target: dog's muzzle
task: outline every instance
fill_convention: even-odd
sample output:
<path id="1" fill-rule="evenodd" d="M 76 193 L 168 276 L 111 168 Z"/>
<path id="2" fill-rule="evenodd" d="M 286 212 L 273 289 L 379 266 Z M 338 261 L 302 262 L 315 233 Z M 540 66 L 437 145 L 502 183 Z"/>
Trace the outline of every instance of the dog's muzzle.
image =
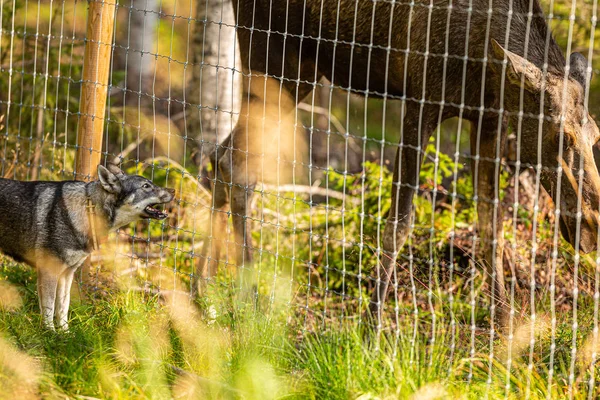
<path id="1" fill-rule="evenodd" d="M 168 213 L 162 210 L 156 208 L 157 206 L 168 203 L 174 199 L 175 189 L 164 189 L 167 195 L 162 195 L 161 198 L 162 202 L 149 205 L 144 209 L 144 217 L 150 219 L 162 220 L 168 218 Z"/>

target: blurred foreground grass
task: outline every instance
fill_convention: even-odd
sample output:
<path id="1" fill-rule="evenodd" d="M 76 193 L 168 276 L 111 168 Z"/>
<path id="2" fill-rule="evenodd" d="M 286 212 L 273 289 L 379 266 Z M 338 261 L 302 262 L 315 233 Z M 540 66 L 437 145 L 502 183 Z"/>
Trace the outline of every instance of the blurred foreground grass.
<path id="1" fill-rule="evenodd" d="M 598 349 L 580 330 L 581 343 L 573 378 L 569 384 L 571 332 L 568 317 L 558 321 L 553 379 L 550 385 L 547 353 L 550 343 L 548 319 L 520 322 L 509 342 L 503 335 L 494 344 L 495 359 L 490 363 L 485 328 L 472 337 L 468 326 L 451 327 L 440 323 L 435 326 L 425 322 L 402 324 L 396 334 L 383 334 L 379 340 L 365 341 L 364 328 L 352 323 L 302 332 L 302 321 L 296 320 L 287 305 L 272 298 L 261 300 L 256 306 L 240 305 L 227 287 L 214 285 L 201 303 L 192 303 L 184 293 L 168 292 L 159 297 L 138 291 L 118 290 L 94 300 L 73 300 L 69 333 L 54 333 L 42 329 L 35 291 L 35 274 L 28 268 L 4 259 L 0 272 L 0 398 L 78 398 L 293 399 L 418 399 L 533 398 L 598 398 L 588 367 Z M 583 315 L 594 310 L 589 307 L 579 310 Z M 479 350 L 470 356 L 471 346 Z M 530 347 L 530 338 L 535 338 L 535 345 Z"/>

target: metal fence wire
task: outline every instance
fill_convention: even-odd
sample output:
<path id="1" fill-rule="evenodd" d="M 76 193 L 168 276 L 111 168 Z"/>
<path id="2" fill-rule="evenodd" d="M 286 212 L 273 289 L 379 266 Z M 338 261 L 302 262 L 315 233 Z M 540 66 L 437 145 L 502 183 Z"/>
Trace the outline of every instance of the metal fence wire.
<path id="1" fill-rule="evenodd" d="M 600 82 L 595 78 L 597 1 L 555 0 L 325 0 L 140 0 L 104 1 L 0 0 L 0 113 L 1 177 L 25 180 L 85 179 L 94 174 L 94 159 L 77 162 L 79 154 L 95 154 L 101 163 L 116 162 L 127 173 L 145 175 L 160 185 L 178 190 L 167 221 L 143 221 L 112 234 L 102 253 L 94 256 L 101 264 L 83 275 L 99 293 L 119 281 L 124 289 L 157 293 L 173 291 L 192 296 L 228 291 L 247 282 L 261 305 L 282 304 L 301 334 L 351 324 L 368 325 L 400 344 L 401 338 L 427 336 L 430 344 L 443 342 L 452 358 L 466 357 L 469 381 L 475 369 L 486 369 L 491 380 L 506 380 L 507 396 L 515 382 L 509 377 L 516 362 L 533 371 L 540 358 L 548 372 L 548 397 L 556 380 L 566 381 L 570 391 L 596 398 L 600 260 L 594 256 L 598 233 L 600 179 L 594 159 L 594 146 L 600 134 L 593 118 L 600 108 Z M 557 353 L 569 353 L 568 365 L 556 362 Z M 523 378 L 529 394 L 532 379 Z M 101 64 L 108 73 L 104 82 Z"/>

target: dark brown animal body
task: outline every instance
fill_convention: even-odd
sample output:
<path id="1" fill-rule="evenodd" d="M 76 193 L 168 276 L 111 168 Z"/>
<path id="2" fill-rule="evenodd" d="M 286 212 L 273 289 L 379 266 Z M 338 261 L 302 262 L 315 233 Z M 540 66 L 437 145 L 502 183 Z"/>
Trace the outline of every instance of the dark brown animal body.
<path id="1" fill-rule="evenodd" d="M 247 215 L 249 200 L 258 177 L 257 166 L 263 140 L 253 140 L 256 131 L 262 129 L 257 120 L 271 112 L 269 106 L 276 106 L 280 115 L 291 112 L 295 102 L 302 100 L 324 76 L 336 86 L 358 94 L 394 99 L 404 102 L 402 136 L 395 167 L 392 206 L 386 225 L 383 241 L 384 250 L 370 307 L 372 314 L 380 318 L 395 263 L 409 231 L 412 200 L 418 181 L 422 151 L 433 131 L 445 119 L 459 117 L 472 122 L 471 137 L 481 251 L 493 292 L 492 315 L 496 305 L 506 305 L 502 259 L 503 239 L 500 210 L 497 206 L 499 165 L 509 123 L 518 132 L 521 167 L 532 165 L 540 175 L 542 184 L 560 206 L 562 232 L 572 244 L 584 252 L 596 248 L 600 178 L 594 164 L 591 149 L 598 137 L 598 129 L 585 108 L 585 89 L 588 64 L 580 54 L 573 54 L 568 63 L 551 35 L 537 0 L 458 0 L 407 1 L 369 0 L 234 0 L 244 81 L 243 104 L 238 124 L 216 156 L 219 168 L 214 193 L 214 207 L 223 210 L 231 206 L 238 252 L 237 263 L 248 267 L 253 259 Z M 213 234 L 222 229 L 227 214 L 218 211 L 213 217 Z M 212 250 L 212 262 L 219 259 L 218 245 L 213 243 Z M 215 263 L 201 267 L 202 274 L 215 269 Z M 281 101 L 282 96 L 292 98 L 291 102 Z"/>

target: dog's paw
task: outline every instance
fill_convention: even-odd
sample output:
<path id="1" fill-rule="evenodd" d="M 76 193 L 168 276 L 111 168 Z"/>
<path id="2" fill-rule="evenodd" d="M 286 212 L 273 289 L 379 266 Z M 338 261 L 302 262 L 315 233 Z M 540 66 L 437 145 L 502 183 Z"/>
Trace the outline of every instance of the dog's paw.
<path id="1" fill-rule="evenodd" d="M 53 323 L 44 323 L 44 328 L 49 331 L 53 332 L 57 332 L 56 331 L 55 327 Z"/>
<path id="2" fill-rule="evenodd" d="M 57 331 L 63 333 L 69 333 L 69 327 L 68 323 L 64 322 L 64 323 L 59 324 L 57 328 Z"/>

